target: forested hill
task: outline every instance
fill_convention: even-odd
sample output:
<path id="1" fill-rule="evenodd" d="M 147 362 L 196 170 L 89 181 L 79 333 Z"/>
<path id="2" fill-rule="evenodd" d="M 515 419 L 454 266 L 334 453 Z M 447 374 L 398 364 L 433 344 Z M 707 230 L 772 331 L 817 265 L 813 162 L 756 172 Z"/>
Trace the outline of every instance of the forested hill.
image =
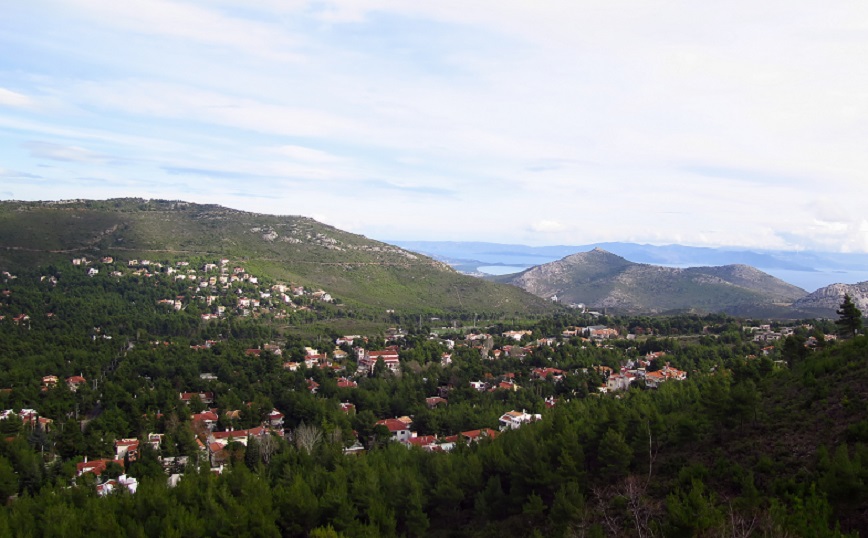
<path id="1" fill-rule="evenodd" d="M 541 297 L 557 297 L 560 302 L 584 304 L 593 308 L 607 308 L 615 311 L 655 313 L 682 310 L 705 312 L 736 312 L 742 315 L 770 315 L 786 313 L 788 317 L 800 317 L 795 311 L 785 309 L 795 300 L 806 295 L 805 291 L 751 267 L 743 265 L 731 265 L 716 267 L 675 268 L 636 263 L 601 249 L 597 248 L 591 251 L 570 255 L 560 260 L 531 268 L 517 274 L 490 278 L 495 281 L 513 284 Z"/>
<path id="2" fill-rule="evenodd" d="M 13 271 L 66 261 L 73 257 L 170 260 L 227 258 L 244 261 L 245 266 L 261 275 L 314 288 L 324 289 L 350 306 L 378 311 L 490 313 L 494 315 L 529 314 L 552 311 L 551 304 L 513 287 L 498 285 L 459 274 L 444 264 L 422 255 L 346 232 L 305 217 L 265 215 L 238 211 L 214 205 L 201 205 L 179 201 L 114 199 L 104 201 L 32 202 L 0 202 L 0 269 Z"/>

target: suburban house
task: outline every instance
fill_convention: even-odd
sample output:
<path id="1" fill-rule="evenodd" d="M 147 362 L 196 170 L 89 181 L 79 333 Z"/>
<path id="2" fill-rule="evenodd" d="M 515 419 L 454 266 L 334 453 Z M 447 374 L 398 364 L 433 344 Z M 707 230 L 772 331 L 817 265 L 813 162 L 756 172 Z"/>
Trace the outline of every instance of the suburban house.
<path id="1" fill-rule="evenodd" d="M 82 376 L 78 375 L 79 376 L 72 376 L 66 379 L 66 382 L 70 390 L 74 392 L 77 391 L 80 386 L 86 383 L 86 379 Z"/>
<path id="2" fill-rule="evenodd" d="M 209 410 L 204 412 L 191 415 L 191 421 L 195 423 L 201 423 L 209 432 L 213 431 L 217 424 L 219 417 L 214 410 Z"/>
<path id="3" fill-rule="evenodd" d="M 413 437 L 410 428 L 411 422 L 397 418 L 392 418 L 390 419 L 384 419 L 376 421 L 376 425 L 382 425 L 386 427 L 391 434 L 393 440 L 401 442 L 406 442 Z"/>
<path id="4" fill-rule="evenodd" d="M 372 374 L 377 363 L 381 359 L 388 370 L 395 372 L 399 371 L 400 367 L 399 354 L 396 346 L 392 346 L 384 350 L 372 351 L 368 351 L 362 348 L 357 348 L 356 351 L 358 362 L 358 368 L 360 372 L 364 371 Z"/>
<path id="5" fill-rule="evenodd" d="M 500 428 L 501 431 L 512 429 L 517 429 L 527 423 L 541 420 L 542 416 L 539 414 L 529 414 L 523 410 L 521 411 L 510 411 L 502 415 L 499 420 Z"/>
<path id="6" fill-rule="evenodd" d="M 524 330 L 520 331 L 508 331 L 501 334 L 505 338 L 510 338 L 516 341 L 520 341 L 524 336 L 528 336 L 532 335 L 532 331 L 528 330 Z"/>
<path id="7" fill-rule="evenodd" d="M 105 496 L 110 494 L 116 490 L 125 490 L 132 494 L 136 493 L 138 485 L 138 482 L 136 478 L 124 474 L 119 476 L 117 480 L 112 479 L 96 486 L 98 496 Z"/>
<path id="8" fill-rule="evenodd" d="M 548 368 L 534 368 L 532 371 L 532 376 L 537 379 L 547 380 L 550 375 L 554 381 L 558 382 L 563 380 L 563 377 L 567 374 L 564 371 L 556 368 L 546 367 Z"/>
<path id="9" fill-rule="evenodd" d="M 189 404 L 193 396 L 198 396 L 198 397 L 202 403 L 208 405 L 213 404 L 214 400 L 214 396 L 213 392 L 184 392 L 179 395 L 180 400 L 185 404 Z"/>
<path id="10" fill-rule="evenodd" d="M 135 461 L 137 459 L 139 446 L 139 440 L 134 438 L 126 438 L 115 441 L 116 459 L 118 460 L 122 460 L 126 459 L 131 462 Z"/>
<path id="11" fill-rule="evenodd" d="M 123 459 L 115 460 L 101 459 L 89 461 L 85 457 L 85 461 L 76 464 L 76 476 L 79 477 L 86 473 L 92 473 L 97 476 L 100 476 L 106 469 L 108 464 L 114 462 L 123 468 L 124 464 Z"/>

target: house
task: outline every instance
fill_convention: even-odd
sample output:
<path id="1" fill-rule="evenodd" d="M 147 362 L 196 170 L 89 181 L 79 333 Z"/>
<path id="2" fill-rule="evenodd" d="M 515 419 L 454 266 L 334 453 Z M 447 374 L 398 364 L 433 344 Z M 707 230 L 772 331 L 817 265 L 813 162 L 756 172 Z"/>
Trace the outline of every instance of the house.
<path id="1" fill-rule="evenodd" d="M 562 381 L 566 373 L 562 370 L 555 368 L 547 367 L 545 368 L 534 368 L 532 371 L 532 376 L 537 379 L 546 380 L 551 376 L 554 381 L 557 382 Z"/>
<path id="2" fill-rule="evenodd" d="M 57 384 L 59 380 L 57 376 L 53 375 L 49 375 L 42 378 L 42 386 L 46 388 L 54 388 Z"/>
<path id="3" fill-rule="evenodd" d="M 497 432 L 489 428 L 483 428 L 485 429 L 480 429 L 462 432 L 460 435 L 468 444 L 478 442 L 483 439 L 493 439 L 497 436 Z"/>
<path id="4" fill-rule="evenodd" d="M 412 437 L 412 433 L 410 430 L 410 424 L 403 420 L 396 418 L 384 419 L 376 421 L 376 425 L 381 425 L 386 427 L 389 431 L 393 440 L 401 442 L 407 442 Z"/>
<path id="5" fill-rule="evenodd" d="M 624 391 L 628 389 L 630 385 L 638 379 L 638 375 L 634 373 L 622 369 L 621 373 L 614 373 L 608 376 L 606 383 L 607 390 L 610 392 L 615 391 Z"/>
<path id="6" fill-rule="evenodd" d="M 179 399 L 185 404 L 189 404 L 192 397 L 197 396 L 202 403 L 208 405 L 213 404 L 214 400 L 214 396 L 213 392 L 186 392 L 180 393 Z"/>
<path id="7" fill-rule="evenodd" d="M 498 390 L 517 391 L 521 388 L 518 384 L 513 381 L 501 381 L 488 390 L 491 392 Z"/>
<path id="8" fill-rule="evenodd" d="M 431 397 L 426 398 L 426 405 L 430 410 L 441 405 L 447 405 L 448 401 L 442 397 L 437 396 Z"/>
<path id="9" fill-rule="evenodd" d="M 277 410 L 278 409 L 273 409 L 266 418 L 267 423 L 270 427 L 279 429 L 283 428 L 285 415 Z"/>
<path id="10" fill-rule="evenodd" d="M 77 376 L 72 376 L 66 379 L 66 382 L 70 390 L 74 392 L 77 391 L 80 386 L 86 383 L 86 379 L 83 376 L 79 375 Z"/>
<path id="11" fill-rule="evenodd" d="M 524 330 L 522 331 L 508 331 L 501 334 L 505 338 L 510 338 L 516 341 L 520 341 L 524 336 L 530 336 L 533 332 L 529 330 Z"/>
<path id="12" fill-rule="evenodd" d="M 108 464 L 114 462 L 123 468 L 124 464 L 123 459 L 116 460 L 100 459 L 88 462 L 86 457 L 85 461 L 76 464 L 76 476 L 79 477 L 86 473 L 92 473 L 96 476 L 100 476 L 106 469 Z"/>
<path id="13" fill-rule="evenodd" d="M 116 490 L 125 490 L 132 494 L 136 493 L 138 485 L 137 479 L 124 474 L 119 476 L 117 480 L 109 480 L 96 486 L 98 496 L 105 496 L 110 494 Z"/>
<path id="14" fill-rule="evenodd" d="M 432 451 L 436 449 L 438 440 L 436 435 L 430 435 L 420 436 L 414 435 L 405 443 L 409 446 L 417 446 L 427 451 Z"/>
<path id="15" fill-rule="evenodd" d="M 517 429 L 524 424 L 540 420 L 542 418 L 540 414 L 530 414 L 522 410 L 521 412 L 517 411 L 510 411 L 502 415 L 499 420 L 500 430 L 503 431 L 510 429 Z"/>
<path id="16" fill-rule="evenodd" d="M 122 439 L 115 441 L 116 459 L 118 460 L 122 460 L 126 459 L 131 462 L 135 461 L 137 459 L 139 446 L 139 440 L 134 438 L 128 438 L 126 439 Z"/>
<path id="17" fill-rule="evenodd" d="M 159 451 L 162 441 L 164 434 L 153 433 L 149 433 L 147 437 L 147 442 L 155 451 Z"/>
<path id="18" fill-rule="evenodd" d="M 368 351 L 358 347 L 356 351 L 358 359 L 358 368 L 360 372 L 364 372 L 373 373 L 377 362 L 382 359 L 387 369 L 391 371 L 396 372 L 400 370 L 400 365 L 399 354 L 396 346 L 390 346 L 384 350 L 372 351 Z"/>
<path id="19" fill-rule="evenodd" d="M 263 350 L 267 352 L 271 353 L 276 356 L 282 356 L 282 350 L 279 345 L 273 344 L 263 344 Z"/>
<path id="20" fill-rule="evenodd" d="M 35 425 L 39 416 L 37 411 L 33 409 L 26 409 L 26 408 L 19 411 L 18 415 L 23 424 L 31 425 Z"/>
<path id="21" fill-rule="evenodd" d="M 336 339 L 335 343 L 339 346 L 345 344 L 352 346 L 355 340 L 360 340 L 363 338 L 359 335 L 346 335 Z"/>
<path id="22" fill-rule="evenodd" d="M 480 381 L 471 381 L 470 386 L 474 389 L 480 392 L 484 392 L 488 389 L 488 385 L 486 382 Z"/>
<path id="23" fill-rule="evenodd" d="M 586 328 L 590 338 L 595 339 L 604 339 L 615 338 L 619 335 L 617 329 L 609 328 L 605 326 L 593 326 Z"/>
<path id="24" fill-rule="evenodd" d="M 350 379 L 344 377 L 340 377 L 337 381 L 338 388 L 358 388 L 358 383 Z"/>
<path id="25" fill-rule="evenodd" d="M 347 402 L 342 402 L 340 405 L 340 410 L 347 414 L 355 414 L 355 405 L 351 403 Z"/>
<path id="26" fill-rule="evenodd" d="M 248 439 L 252 437 L 260 439 L 269 433 L 263 425 L 255 428 L 244 430 L 236 430 L 220 432 L 211 432 L 208 437 L 209 445 L 217 444 L 222 449 L 231 442 L 238 442 L 247 447 Z"/>
<path id="27" fill-rule="evenodd" d="M 204 412 L 191 415 L 191 421 L 195 423 L 196 422 L 202 423 L 202 424 L 209 432 L 213 431 L 216 426 L 219 419 L 217 413 L 212 410 L 209 410 Z"/>

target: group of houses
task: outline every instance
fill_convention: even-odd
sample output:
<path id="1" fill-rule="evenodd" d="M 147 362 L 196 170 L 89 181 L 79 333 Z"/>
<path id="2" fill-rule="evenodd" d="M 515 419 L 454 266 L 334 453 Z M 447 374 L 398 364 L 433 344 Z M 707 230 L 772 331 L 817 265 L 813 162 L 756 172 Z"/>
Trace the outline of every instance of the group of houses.
<path id="1" fill-rule="evenodd" d="M 88 275 L 92 277 L 100 274 L 100 267 L 104 267 L 113 278 L 132 274 L 151 278 L 159 276 L 189 283 L 189 290 L 195 292 L 192 297 L 188 294 L 160 299 L 158 304 L 180 311 L 187 307 L 186 301 L 194 300 L 204 305 L 207 312 L 201 314 L 203 320 L 219 319 L 231 312 L 244 316 L 275 312 L 278 316 L 285 315 L 285 311 L 303 310 L 308 308 L 298 303 L 300 298 L 305 297 L 311 302 L 334 302 L 332 295 L 324 290 L 308 290 L 303 286 L 279 283 L 266 288 L 257 277 L 241 267 L 231 264 L 229 259 L 224 258 L 214 263 L 205 263 L 197 269 L 192 267 L 189 261 L 177 261 L 173 264 L 144 259 L 132 259 L 127 261 L 124 271 L 112 256 L 106 256 L 95 262 L 83 257 L 71 259 L 73 265 L 87 267 Z"/>

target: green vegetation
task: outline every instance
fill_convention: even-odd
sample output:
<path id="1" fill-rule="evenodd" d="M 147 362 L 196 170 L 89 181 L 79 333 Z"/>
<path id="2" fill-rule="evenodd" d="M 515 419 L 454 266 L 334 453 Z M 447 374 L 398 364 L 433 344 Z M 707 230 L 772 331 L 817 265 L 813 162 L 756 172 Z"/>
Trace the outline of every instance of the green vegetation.
<path id="1" fill-rule="evenodd" d="M 851 338 L 857 335 L 862 328 L 862 313 L 853 302 L 849 294 L 845 294 L 843 301 L 840 307 L 836 312 L 839 316 L 837 323 L 839 331 L 839 335 L 845 338 Z"/>
<path id="2" fill-rule="evenodd" d="M 263 216 L 177 202 L 113 200 L 59 204 L 0 204 L 0 380 L 0 536 L 551 536 L 851 536 L 867 534 L 868 490 L 868 339 L 861 334 L 861 312 L 845 299 L 837 319 L 785 323 L 733 318 L 729 315 L 597 316 L 555 309 L 517 290 L 465 278 L 430 260 L 301 218 Z M 416 433 L 417 447 L 392 441 L 391 418 Z M 497 432 L 507 412 L 523 410 L 532 418 L 517 429 Z M 372 362 L 364 350 L 394 354 L 394 372 L 382 357 Z"/>
<path id="3" fill-rule="evenodd" d="M 368 316 L 390 310 L 403 314 L 439 315 L 444 312 L 455 314 L 484 314 L 488 317 L 517 316 L 534 316 L 554 311 L 551 304 L 511 286 L 502 286 L 460 274 L 435 260 L 334 228 L 303 217 L 254 214 L 213 206 L 174 201 L 130 199 L 115 199 L 103 201 L 49 202 L 0 202 L 0 269 L 13 271 L 64 262 L 75 256 L 101 257 L 107 255 L 127 259 L 151 258 L 164 260 L 219 259 L 224 257 L 242 261 L 249 269 L 259 275 L 328 291 L 354 310 Z"/>
<path id="4" fill-rule="evenodd" d="M 88 267 L 64 263 L 3 276 L 0 301 L 0 405 L 16 413 L 0 422 L 0 495 L 9 500 L 0 511 L 0 535 L 251 536 L 717 536 L 836 536 L 868 532 L 863 515 L 868 507 L 868 386 L 868 339 L 861 335 L 840 343 L 824 337 L 836 328 L 832 321 L 813 321 L 759 328 L 762 334 L 788 334 L 774 343 L 755 341 L 760 323 L 726 316 L 611 317 L 562 313 L 537 320 L 502 321 L 470 332 L 488 334 L 470 341 L 461 327 L 441 330 L 440 338 L 432 338 L 417 316 L 391 320 L 406 331 L 396 341 L 402 370 L 393 374 L 380 363 L 371 375 L 355 375 L 354 355 L 338 363 L 345 371 L 304 367 L 305 345 L 330 352 L 335 346 L 329 305 L 307 304 L 308 310 L 265 308 L 246 314 L 234 307 L 220 318 L 204 322 L 196 284 L 157 274 L 132 274 L 122 261 L 114 261 L 115 276 L 102 264 L 97 275 L 87 276 Z M 377 419 L 409 415 L 415 432 L 445 439 L 459 432 L 495 427 L 504 411 L 520 409 L 543 414 L 542 420 L 472 444 L 459 435 L 451 452 L 428 451 L 391 442 Z M 268 435 L 227 443 L 222 475 L 212 473 L 213 457 L 196 442 L 209 437 L 192 414 L 212 406 L 220 413 L 215 431 L 254 429 L 275 409 L 284 414 L 286 436 Z M 654 391 L 638 382 L 616 394 L 598 394 L 607 367 L 615 371 L 644 359 L 648 373 L 666 368 L 687 372 L 686 381 L 667 381 Z M 137 457 L 110 464 L 99 478 L 75 468 L 83 459 L 114 458 L 116 440 L 153 434 L 163 434 L 156 450 L 143 443 Z M 122 473 L 138 478 L 138 491 L 98 496 L 95 484 Z M 213 292 L 216 303 L 256 291 L 247 280 Z M 476 391 L 470 381 L 514 381 L 518 390 Z M 594 325 L 611 328 L 621 337 L 598 341 L 585 339 Z M 372 350 L 387 346 L 384 332 L 370 332 L 364 348 Z M 566 373 L 561 381 L 534 376 L 535 368 L 556 368 Z M 50 422 L 19 420 L 20 409 L 33 409 Z M 317 327 L 318 334 L 300 338 L 287 333 L 300 326 Z M 428 407 L 426 399 L 443 391 L 449 404 Z M 88 381 L 73 391 L 63 379 L 80 375 Z M 517 342 L 503 334 L 514 328 L 530 331 Z M 340 375 L 357 380 L 356 389 L 338 386 Z M 353 456 L 343 452 L 357 440 L 366 450 Z M 170 472 L 184 472 L 176 487 L 166 483 Z M 354 404 L 355 415 L 340 410 L 341 401 Z M 187 405 L 178 398 L 181 392 L 196 392 Z M 296 372 L 283 367 L 287 361 L 302 363 Z M 206 404 L 198 394 L 213 394 L 214 404 Z M 56 386 L 45 385 L 49 374 L 60 378 Z M 161 302 L 180 300 L 179 310 Z M 451 365 L 440 362 L 449 351 Z M 273 283 L 263 276 L 263 290 Z"/>

